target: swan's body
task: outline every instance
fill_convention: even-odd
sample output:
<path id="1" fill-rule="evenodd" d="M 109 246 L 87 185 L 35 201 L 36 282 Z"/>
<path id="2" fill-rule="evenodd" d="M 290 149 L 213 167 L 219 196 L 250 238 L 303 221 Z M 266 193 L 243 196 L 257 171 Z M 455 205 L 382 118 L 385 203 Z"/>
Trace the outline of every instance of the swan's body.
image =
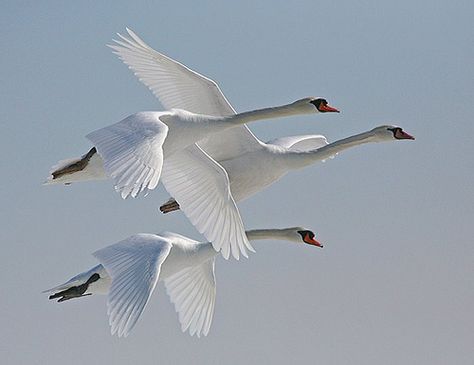
<path id="1" fill-rule="evenodd" d="M 236 202 L 243 200 L 271 185 L 292 170 L 300 169 L 315 163 L 332 157 L 343 150 L 363 144 L 408 139 L 415 139 L 397 126 L 386 125 L 377 127 L 369 131 L 328 144 L 325 137 L 316 135 L 284 138 L 268 143 L 261 143 L 260 147 L 237 156 L 226 160 L 218 161 L 227 172 L 229 178 L 231 192 Z M 164 214 L 180 209 L 179 199 L 171 198 L 159 208 Z M 292 141 L 299 141 L 291 145 Z"/>
<path id="2" fill-rule="evenodd" d="M 164 281 L 168 293 L 178 313 L 183 332 L 189 330 L 191 335 L 208 334 L 212 319 L 216 293 L 214 268 L 216 252 L 211 243 L 196 241 L 175 233 L 166 232 L 159 235 L 151 234 L 138 234 L 102 249 L 94 253 L 100 264 L 87 271 L 75 276 L 66 283 L 46 291 L 53 293 L 49 299 L 59 298 L 59 302 L 73 298 L 95 294 L 108 294 L 108 311 L 112 334 L 116 333 L 120 336 L 127 336 L 136 323 L 147 303 L 158 281 Z M 322 247 L 314 238 L 314 233 L 303 228 L 294 227 L 285 229 L 255 230 L 246 232 L 249 240 L 268 239 L 276 239 L 300 242 Z"/>

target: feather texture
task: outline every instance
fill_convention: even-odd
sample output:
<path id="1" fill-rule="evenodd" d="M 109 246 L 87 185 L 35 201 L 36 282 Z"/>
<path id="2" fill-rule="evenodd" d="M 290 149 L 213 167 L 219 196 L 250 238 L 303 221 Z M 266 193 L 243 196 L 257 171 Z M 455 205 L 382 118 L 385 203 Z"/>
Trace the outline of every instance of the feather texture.
<path id="1" fill-rule="evenodd" d="M 108 175 L 114 180 L 115 188 L 125 200 L 128 196 L 136 197 L 140 192 L 154 189 L 159 182 L 163 161 L 163 151 L 162 146 L 168 133 L 168 126 L 161 122 L 159 118 L 163 113 L 151 112 L 140 112 L 132 115 L 119 122 L 90 133 L 86 137 L 93 142 L 103 161 L 104 167 Z"/>
<path id="2" fill-rule="evenodd" d="M 137 234 L 117 243 L 97 251 L 93 254 L 105 268 L 112 279 L 112 282 L 107 301 L 109 320 L 112 335 L 117 333 L 119 337 L 126 336 L 132 330 L 149 300 L 158 280 L 161 266 L 171 250 L 171 244 L 159 236 L 150 234 Z"/>
<path id="3" fill-rule="evenodd" d="M 240 253 L 247 257 L 247 250 L 254 251 L 246 236 L 244 226 L 235 202 L 230 192 L 229 181 L 227 173 L 223 167 L 217 163 L 195 144 L 167 158 L 163 166 L 162 180 L 165 187 L 180 203 L 182 210 L 196 228 L 211 242 L 216 251 L 221 251 L 224 258 L 229 259 L 231 252 L 234 258 L 239 259 Z"/>
<path id="4" fill-rule="evenodd" d="M 209 332 L 212 320 L 214 310 L 216 291 L 215 275 L 214 271 L 215 263 L 215 259 L 213 258 L 202 264 L 194 267 L 186 268 L 166 279 L 165 282 L 166 289 L 171 301 L 175 306 L 183 332 L 188 330 L 191 336 L 196 334 L 199 338 L 201 334 L 206 336 Z"/>

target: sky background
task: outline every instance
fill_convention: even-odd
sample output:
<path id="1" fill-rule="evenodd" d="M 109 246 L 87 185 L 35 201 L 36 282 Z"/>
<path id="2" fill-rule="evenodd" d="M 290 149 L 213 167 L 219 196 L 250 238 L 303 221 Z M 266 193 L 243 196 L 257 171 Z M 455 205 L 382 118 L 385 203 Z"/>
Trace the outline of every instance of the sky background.
<path id="1" fill-rule="evenodd" d="M 472 230 L 474 219 L 474 84 L 474 6 L 472 1 L 307 1 L 148 1 L 72 2 L 2 1 L 0 15 L 1 28 L 0 87 L 1 246 L 0 353 L 4 364 L 166 363 L 183 364 L 315 363 L 320 364 L 471 364 L 474 353 L 474 250 Z M 105 45 L 128 25 L 151 46 L 217 81 L 233 106 L 240 111 L 282 104 L 310 95 L 323 96 L 343 113 L 289 118 L 253 124 L 251 128 L 262 141 L 288 135 L 320 133 L 332 141 L 388 123 L 397 123 L 416 137 L 416 141 L 367 145 L 341 153 L 338 158 L 294 172 L 239 206 L 247 229 L 301 225 L 313 230 L 325 249 L 282 242 L 255 242 L 257 253 L 240 262 L 216 260 L 217 300 L 210 336 L 199 339 L 181 332 L 176 315 L 161 283 L 129 338 L 111 337 L 106 314 L 106 296 L 95 296 L 58 304 L 40 293 L 95 265 L 91 252 L 138 232 L 174 231 L 196 239 L 203 239 L 181 213 L 162 216 L 157 207 L 169 196 L 161 186 L 146 198 L 122 201 L 109 181 L 83 183 L 70 186 L 41 186 L 51 166 L 59 159 L 81 155 L 91 147 L 84 135 L 138 111 L 163 109 L 159 103 Z"/>

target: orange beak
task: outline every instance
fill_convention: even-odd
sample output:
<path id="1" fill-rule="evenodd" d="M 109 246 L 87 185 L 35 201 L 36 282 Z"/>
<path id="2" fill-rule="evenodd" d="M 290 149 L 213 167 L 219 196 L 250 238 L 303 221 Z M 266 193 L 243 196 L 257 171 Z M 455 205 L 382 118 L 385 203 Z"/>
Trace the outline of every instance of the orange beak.
<path id="1" fill-rule="evenodd" d="M 323 248 L 323 245 L 319 242 L 313 238 L 310 238 L 309 234 L 307 234 L 304 238 L 304 242 L 309 243 L 307 244 L 313 245 L 318 247 Z"/>
<path id="2" fill-rule="evenodd" d="M 320 112 L 321 111 L 328 112 L 335 112 L 339 113 L 340 111 L 335 108 L 330 106 L 330 105 L 326 104 L 328 105 L 322 105 L 322 103 L 319 107 Z"/>
<path id="3" fill-rule="evenodd" d="M 399 139 L 406 139 L 415 140 L 415 137 L 414 137 L 407 133 L 403 131 L 400 131 L 398 132 L 396 137 Z"/>

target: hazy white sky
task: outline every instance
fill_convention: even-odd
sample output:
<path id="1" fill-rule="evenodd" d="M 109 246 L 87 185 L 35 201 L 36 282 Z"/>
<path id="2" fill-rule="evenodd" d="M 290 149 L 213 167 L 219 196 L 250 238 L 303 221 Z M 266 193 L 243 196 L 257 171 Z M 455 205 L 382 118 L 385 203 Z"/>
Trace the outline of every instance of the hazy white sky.
<path id="1" fill-rule="evenodd" d="M 335 364 L 472 364 L 474 335 L 474 249 L 472 231 L 474 216 L 473 82 L 474 78 L 474 4 L 470 1 L 307 1 L 245 1 L 233 2 L 199 1 L 113 2 L 3 1 L 1 6 L 0 109 L 1 196 L 2 292 L 0 303 L 0 353 L 4 364 L 158 363 L 188 364 L 308 363 Z M 242 262 L 217 261 L 217 298 L 215 315 L 209 337 L 198 339 L 181 333 L 174 309 L 160 285 L 131 335 L 126 340 L 110 336 L 104 296 L 90 297 L 57 305 L 40 292 L 96 264 L 90 253 L 134 233 L 171 230 L 197 239 L 201 238 L 181 213 L 162 217 L 157 208 L 168 196 L 162 187 L 144 199 L 122 201 L 109 181 L 50 187 L 40 186 L 55 161 L 86 152 L 91 147 L 83 135 L 140 110 L 161 110 L 159 103 L 105 45 L 128 25 L 150 45 L 219 82 L 224 93 L 238 111 L 289 102 L 308 95 L 324 96 L 343 113 L 336 115 L 316 115 L 255 124 L 251 128 L 263 140 L 294 134 L 322 133 L 332 141 L 390 122 L 399 124 L 416 137 L 417 141 L 369 145 L 343 153 L 333 160 L 293 173 L 240 206 L 247 228 L 302 225 L 314 230 L 326 247 L 322 250 L 279 242 L 256 242 L 257 254 Z"/>

